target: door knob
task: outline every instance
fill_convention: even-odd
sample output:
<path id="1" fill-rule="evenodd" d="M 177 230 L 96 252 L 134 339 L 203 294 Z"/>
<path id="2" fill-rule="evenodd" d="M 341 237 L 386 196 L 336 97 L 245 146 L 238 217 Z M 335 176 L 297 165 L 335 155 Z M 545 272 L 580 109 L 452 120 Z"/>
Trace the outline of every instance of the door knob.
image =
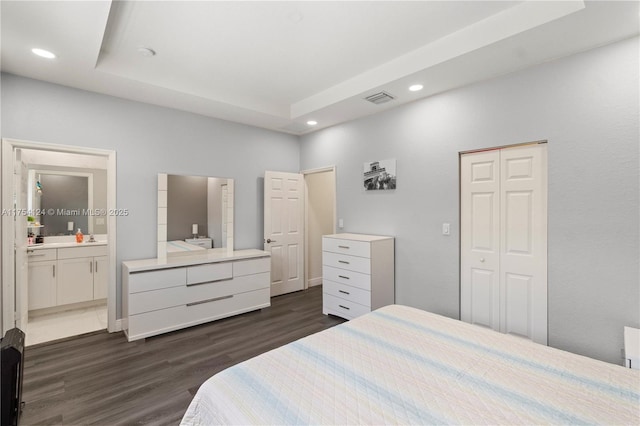
<path id="1" fill-rule="evenodd" d="M 274 240 L 268 239 L 267 238 L 266 243 L 268 243 L 277 242 Z"/>
<path id="2" fill-rule="evenodd" d="M 478 259 L 481 261 L 479 262 L 483 262 L 482 263 L 486 260 L 483 258 Z"/>

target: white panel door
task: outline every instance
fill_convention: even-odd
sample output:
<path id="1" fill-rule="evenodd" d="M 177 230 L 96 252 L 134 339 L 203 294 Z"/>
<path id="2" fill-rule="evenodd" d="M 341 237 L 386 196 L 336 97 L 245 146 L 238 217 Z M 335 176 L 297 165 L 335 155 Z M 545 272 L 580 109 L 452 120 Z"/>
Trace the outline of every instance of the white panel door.
<path id="1" fill-rule="evenodd" d="M 523 336 L 537 342 L 547 344 L 547 188 L 546 143 L 501 150 L 501 253 L 500 260 L 501 282 L 501 332 Z"/>
<path id="2" fill-rule="evenodd" d="M 264 199 L 264 250 L 271 252 L 271 297 L 304 289 L 304 275 L 303 271 L 304 259 L 304 182 L 303 175 L 293 173 L 266 171 L 265 176 Z"/>
<path id="3" fill-rule="evenodd" d="M 500 179 L 499 151 L 489 151 L 471 155 L 464 155 L 461 160 L 461 320 L 493 329 L 499 329 L 500 279 L 499 275 L 500 255 Z"/>
<path id="4" fill-rule="evenodd" d="M 521 336 L 543 344 L 547 344 L 547 184 L 546 143 L 462 155 L 461 160 L 461 320 L 484 326 L 503 332 Z"/>

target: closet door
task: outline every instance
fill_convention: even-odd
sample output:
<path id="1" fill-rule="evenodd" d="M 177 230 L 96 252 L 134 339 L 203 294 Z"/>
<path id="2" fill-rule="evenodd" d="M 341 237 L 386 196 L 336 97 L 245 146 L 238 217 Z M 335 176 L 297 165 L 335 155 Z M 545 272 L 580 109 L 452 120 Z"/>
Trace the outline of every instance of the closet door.
<path id="1" fill-rule="evenodd" d="M 547 181 L 546 144 L 538 144 L 462 155 L 461 160 L 461 320 L 484 326 L 506 333 L 522 336 L 539 343 L 547 344 Z"/>
<path id="2" fill-rule="evenodd" d="M 538 144 L 500 150 L 501 164 L 501 219 L 500 223 L 501 245 L 500 267 L 501 277 L 500 289 L 501 293 L 501 332 L 523 336 L 539 343 L 547 344 L 547 185 L 546 144 Z"/>
<path id="3" fill-rule="evenodd" d="M 463 155 L 461 161 L 461 319 L 466 322 L 498 330 L 500 325 L 500 287 L 500 278 L 499 274 L 500 258 L 500 160 L 499 150 Z"/>

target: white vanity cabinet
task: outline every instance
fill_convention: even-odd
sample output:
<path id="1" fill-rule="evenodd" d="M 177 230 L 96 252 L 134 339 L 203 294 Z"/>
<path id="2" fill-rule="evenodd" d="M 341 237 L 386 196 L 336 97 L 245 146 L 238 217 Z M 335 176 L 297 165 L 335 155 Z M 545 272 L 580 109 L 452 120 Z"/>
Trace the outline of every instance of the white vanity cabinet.
<path id="1" fill-rule="evenodd" d="M 57 249 L 44 249 L 36 251 L 28 249 L 28 310 L 41 309 L 56 306 L 56 283 Z"/>
<path id="2" fill-rule="evenodd" d="M 395 303 L 394 258 L 394 237 L 343 233 L 323 236 L 322 244 L 323 250 L 323 313 L 335 315 L 348 319 L 352 319 L 378 308 Z"/>
<path id="3" fill-rule="evenodd" d="M 57 301 L 58 305 L 90 301 L 106 297 L 106 292 L 101 288 L 106 285 L 107 277 L 107 246 L 58 248 L 58 268 Z M 96 282 L 99 289 L 98 295 L 95 294 Z"/>
<path id="4" fill-rule="evenodd" d="M 129 341 L 136 340 L 270 306 L 270 258 L 268 252 L 257 250 L 246 250 L 232 251 L 211 249 L 204 255 L 183 255 L 162 259 L 153 259 L 123 262 L 122 268 L 123 280 L 123 327 Z"/>

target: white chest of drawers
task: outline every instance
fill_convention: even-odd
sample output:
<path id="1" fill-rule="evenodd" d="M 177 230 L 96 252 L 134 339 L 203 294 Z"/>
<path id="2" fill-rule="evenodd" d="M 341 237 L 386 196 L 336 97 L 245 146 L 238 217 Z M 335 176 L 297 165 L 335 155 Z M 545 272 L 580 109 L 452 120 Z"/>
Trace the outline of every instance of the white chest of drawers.
<path id="1" fill-rule="evenodd" d="M 394 237 L 344 233 L 323 236 L 323 313 L 336 315 L 348 319 L 352 319 L 378 308 L 395 303 L 394 254 Z"/>
<path id="2" fill-rule="evenodd" d="M 215 249 L 208 251 L 208 255 L 179 256 L 169 260 L 153 259 L 123 262 L 122 270 L 123 278 L 123 327 L 129 341 L 135 340 L 259 309 L 270 306 L 270 260 L 269 253 L 258 250 L 241 250 L 228 253 L 223 249 L 217 253 Z"/>

